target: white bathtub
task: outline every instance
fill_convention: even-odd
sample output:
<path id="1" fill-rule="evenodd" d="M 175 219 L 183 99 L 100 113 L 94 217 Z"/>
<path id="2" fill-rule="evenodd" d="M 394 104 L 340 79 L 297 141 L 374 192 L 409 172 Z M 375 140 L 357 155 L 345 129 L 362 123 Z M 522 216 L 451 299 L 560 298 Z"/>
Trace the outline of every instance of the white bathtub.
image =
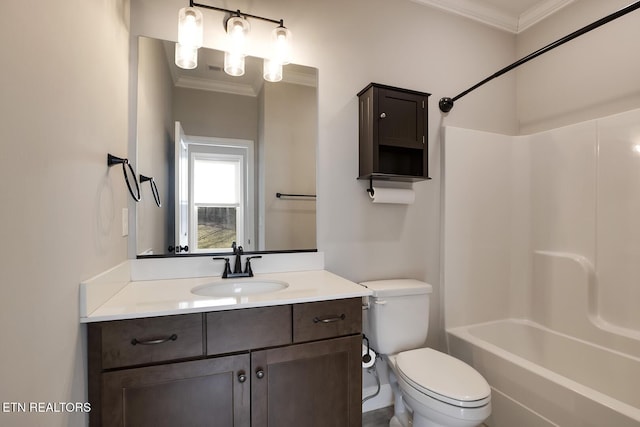
<path id="1" fill-rule="evenodd" d="M 447 329 L 451 354 L 474 366 L 487 380 L 492 388 L 493 413 L 487 424 L 493 427 L 539 427 L 546 426 L 581 427 L 640 427 L 640 358 L 609 349 L 556 332 L 526 320 L 508 319 L 486 323 Z"/>

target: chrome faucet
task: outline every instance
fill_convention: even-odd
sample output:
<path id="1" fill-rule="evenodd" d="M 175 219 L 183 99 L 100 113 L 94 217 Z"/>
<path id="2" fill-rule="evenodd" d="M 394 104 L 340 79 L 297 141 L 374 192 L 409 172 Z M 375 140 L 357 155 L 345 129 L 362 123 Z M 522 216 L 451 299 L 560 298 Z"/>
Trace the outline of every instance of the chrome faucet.
<path id="1" fill-rule="evenodd" d="M 222 278 L 252 277 L 253 277 L 253 273 L 250 261 L 251 259 L 262 258 L 261 256 L 251 256 L 247 257 L 244 272 L 242 269 L 242 255 L 244 254 L 242 246 L 238 246 L 234 241 L 232 245 L 233 254 L 235 255 L 234 267 L 232 272 L 230 265 L 229 257 L 214 257 L 213 260 L 225 260 L 225 266 L 222 274 Z"/>

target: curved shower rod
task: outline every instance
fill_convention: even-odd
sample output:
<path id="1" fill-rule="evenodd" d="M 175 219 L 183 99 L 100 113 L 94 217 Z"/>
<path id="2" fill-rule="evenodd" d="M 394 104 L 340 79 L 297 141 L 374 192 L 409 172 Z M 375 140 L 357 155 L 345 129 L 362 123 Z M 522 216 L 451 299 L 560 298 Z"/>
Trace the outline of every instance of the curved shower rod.
<path id="1" fill-rule="evenodd" d="M 619 10 L 577 30 L 566 36 L 551 43 L 507 66 L 452 98 L 446 97 L 441 98 L 439 102 L 439 107 L 442 112 L 447 113 L 453 108 L 454 102 L 476 89 L 490 81 L 527 62 L 565 43 L 591 31 L 607 23 L 612 21 L 640 8 L 640 0 L 639 0 Z"/>

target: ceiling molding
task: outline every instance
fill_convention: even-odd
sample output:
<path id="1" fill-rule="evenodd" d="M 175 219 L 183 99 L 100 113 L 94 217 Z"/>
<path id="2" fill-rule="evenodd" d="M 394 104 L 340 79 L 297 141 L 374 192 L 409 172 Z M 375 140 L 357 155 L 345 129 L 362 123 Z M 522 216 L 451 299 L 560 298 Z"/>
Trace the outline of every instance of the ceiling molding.
<path id="1" fill-rule="evenodd" d="M 315 74 L 311 74 L 297 71 L 287 71 L 286 66 L 283 75 L 283 82 L 288 83 L 305 86 L 313 87 L 317 87 L 317 78 Z"/>
<path id="2" fill-rule="evenodd" d="M 219 81 L 201 78 L 185 76 L 179 76 L 175 82 L 175 86 L 183 88 L 203 90 L 246 96 L 257 97 L 257 92 L 253 86 L 247 84 Z"/>
<path id="3" fill-rule="evenodd" d="M 475 1 L 469 0 L 412 0 L 413 2 L 438 8 L 445 11 L 460 15 L 496 28 L 516 34 L 518 27 L 518 22 L 517 18 L 491 7 L 484 6 Z"/>
<path id="4" fill-rule="evenodd" d="M 542 0 L 536 5 L 527 10 L 523 11 L 519 16 L 505 12 L 497 7 L 489 6 L 476 0 L 410 0 L 416 3 L 433 7 L 471 19 L 496 28 L 516 34 L 532 26 L 576 0 Z"/>
<path id="5" fill-rule="evenodd" d="M 520 15 L 519 19 L 517 33 L 521 32 L 525 30 L 563 8 L 576 0 L 547 0 L 532 7 Z"/>

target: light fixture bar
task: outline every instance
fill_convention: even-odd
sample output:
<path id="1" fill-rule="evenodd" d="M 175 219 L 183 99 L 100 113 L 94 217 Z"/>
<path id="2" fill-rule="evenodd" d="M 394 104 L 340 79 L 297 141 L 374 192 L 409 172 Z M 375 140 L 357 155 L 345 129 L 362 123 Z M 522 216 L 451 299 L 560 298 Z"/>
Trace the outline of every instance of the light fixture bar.
<path id="1" fill-rule="evenodd" d="M 283 19 L 277 20 L 268 18 L 250 14 L 242 12 L 238 9 L 239 10 L 233 10 L 197 3 L 192 0 L 190 0 L 190 7 L 199 7 L 207 9 L 214 10 L 222 12 L 225 12 L 246 18 L 250 18 L 262 20 L 268 22 L 279 24 L 283 26 Z"/>

